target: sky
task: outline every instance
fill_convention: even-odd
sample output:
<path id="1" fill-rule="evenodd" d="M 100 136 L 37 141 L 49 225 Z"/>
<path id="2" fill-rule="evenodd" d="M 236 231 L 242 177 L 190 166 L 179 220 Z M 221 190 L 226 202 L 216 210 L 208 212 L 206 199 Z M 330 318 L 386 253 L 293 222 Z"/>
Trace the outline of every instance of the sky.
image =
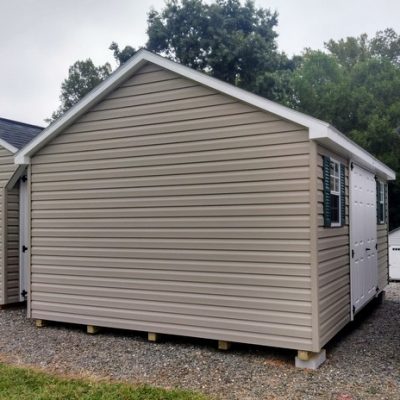
<path id="1" fill-rule="evenodd" d="M 90 58 L 97 64 L 109 62 L 115 67 L 112 53 L 108 48 L 112 41 L 117 42 L 121 48 L 128 44 L 136 48 L 145 44 L 146 40 L 147 14 L 151 7 L 161 11 L 164 4 L 164 0 L 0 0 L 0 117 L 7 118 L 44 126 L 44 119 L 49 117 L 59 104 L 60 87 L 68 72 L 68 67 L 78 60 Z M 256 0 L 256 5 L 279 12 L 279 24 L 277 28 L 279 49 L 290 55 L 301 53 L 304 48 L 322 49 L 325 41 L 359 35 L 364 32 L 372 36 L 378 31 L 390 27 L 400 32 L 400 0 Z"/>

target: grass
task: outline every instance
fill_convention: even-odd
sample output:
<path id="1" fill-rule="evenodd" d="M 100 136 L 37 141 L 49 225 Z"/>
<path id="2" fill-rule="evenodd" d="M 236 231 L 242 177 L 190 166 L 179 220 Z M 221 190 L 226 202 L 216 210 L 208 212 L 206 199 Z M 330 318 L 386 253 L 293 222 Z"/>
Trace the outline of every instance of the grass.
<path id="1" fill-rule="evenodd" d="M 4 364 L 0 364 L 0 400 L 45 400 L 49 399 L 54 400 L 122 400 L 208 400 L 203 395 L 187 391 L 177 390 L 167 390 L 146 386 L 133 386 L 122 383 L 110 383 L 102 381 L 97 382 L 83 379 L 74 378 L 70 379 L 51 375 L 30 369 L 10 366 Z"/>

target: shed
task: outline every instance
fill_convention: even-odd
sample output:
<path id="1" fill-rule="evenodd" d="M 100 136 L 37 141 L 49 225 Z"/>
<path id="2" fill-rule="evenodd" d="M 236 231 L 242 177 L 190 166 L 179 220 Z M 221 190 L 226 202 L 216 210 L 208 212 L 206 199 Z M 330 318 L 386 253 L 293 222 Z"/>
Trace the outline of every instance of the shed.
<path id="1" fill-rule="evenodd" d="M 389 276 L 391 280 L 400 280 L 400 228 L 392 230 L 389 234 Z"/>
<path id="2" fill-rule="evenodd" d="M 0 306 L 12 303 L 23 301 L 26 289 L 25 284 L 20 278 L 20 274 L 19 221 L 20 197 L 19 197 L 20 185 L 20 179 L 19 168 L 14 162 L 14 154 L 44 129 L 43 128 L 4 118 L 0 118 Z"/>
<path id="3" fill-rule="evenodd" d="M 28 167 L 30 239 L 29 249 L 31 282 L 29 292 L 28 313 L 31 318 L 81 324 L 205 338 L 229 342 L 240 342 L 299 350 L 298 366 L 318 365 L 324 358 L 323 346 L 371 300 L 383 291 L 388 282 L 386 182 L 395 178 L 394 172 L 328 124 L 146 51 L 141 50 L 56 122 L 46 129 L 15 157 L 19 165 Z"/>

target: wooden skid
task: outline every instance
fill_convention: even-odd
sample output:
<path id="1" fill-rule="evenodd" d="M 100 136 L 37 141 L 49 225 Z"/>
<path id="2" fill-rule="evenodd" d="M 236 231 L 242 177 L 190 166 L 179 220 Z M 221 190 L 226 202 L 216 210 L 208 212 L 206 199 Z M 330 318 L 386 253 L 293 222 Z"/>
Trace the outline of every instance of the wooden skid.
<path id="1" fill-rule="evenodd" d="M 101 329 L 100 327 L 91 325 L 87 325 L 87 333 L 90 334 L 97 334 Z"/>
<path id="2" fill-rule="evenodd" d="M 148 341 L 153 342 L 155 342 L 159 341 L 159 335 L 158 333 L 148 332 Z"/>
<path id="3" fill-rule="evenodd" d="M 230 349 L 231 347 L 231 342 L 222 340 L 219 340 L 218 343 L 218 349 L 224 351 L 226 351 Z"/>
<path id="4" fill-rule="evenodd" d="M 39 319 L 35 320 L 35 326 L 38 328 L 42 328 L 46 326 L 46 321 L 44 320 Z"/>

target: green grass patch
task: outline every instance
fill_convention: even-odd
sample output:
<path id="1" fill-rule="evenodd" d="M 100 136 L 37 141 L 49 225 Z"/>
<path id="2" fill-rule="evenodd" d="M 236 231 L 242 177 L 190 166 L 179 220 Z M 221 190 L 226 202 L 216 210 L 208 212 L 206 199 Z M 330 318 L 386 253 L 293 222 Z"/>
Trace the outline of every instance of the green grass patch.
<path id="1" fill-rule="evenodd" d="M 45 400 L 49 399 L 54 400 L 120 400 L 206 400 L 208 397 L 195 393 L 176 389 L 174 390 L 167 390 L 146 386 L 137 387 L 122 383 L 110 383 L 102 381 L 91 381 L 87 379 L 65 378 L 59 377 L 25 368 L 16 367 L 0 364 L 0 399 L 15 400 Z"/>

